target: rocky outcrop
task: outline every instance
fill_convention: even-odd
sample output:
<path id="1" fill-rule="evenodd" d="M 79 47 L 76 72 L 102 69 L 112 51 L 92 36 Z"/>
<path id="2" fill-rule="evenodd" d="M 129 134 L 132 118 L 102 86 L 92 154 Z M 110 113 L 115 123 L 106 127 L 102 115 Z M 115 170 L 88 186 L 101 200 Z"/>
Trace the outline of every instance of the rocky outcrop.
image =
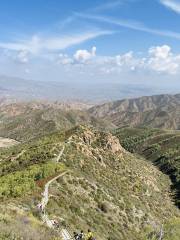
<path id="1" fill-rule="evenodd" d="M 125 152 L 124 148 L 121 146 L 118 138 L 110 134 L 108 134 L 106 141 L 107 141 L 106 146 L 107 149 L 112 151 L 114 153 L 121 152 Z"/>
<path id="2" fill-rule="evenodd" d="M 125 152 L 125 150 L 121 145 L 118 138 L 109 133 L 102 132 L 96 131 L 86 126 L 79 126 L 81 134 L 77 135 L 76 133 L 73 137 L 75 143 L 77 143 L 78 147 L 80 144 L 82 152 L 85 152 L 90 155 L 94 155 L 96 153 L 96 155 L 101 156 L 100 152 L 103 151 L 109 151 L 114 154 L 114 153 L 121 154 Z M 101 157 L 97 157 L 100 159 L 101 159 Z M 99 154 L 97 154 L 98 151 Z"/>

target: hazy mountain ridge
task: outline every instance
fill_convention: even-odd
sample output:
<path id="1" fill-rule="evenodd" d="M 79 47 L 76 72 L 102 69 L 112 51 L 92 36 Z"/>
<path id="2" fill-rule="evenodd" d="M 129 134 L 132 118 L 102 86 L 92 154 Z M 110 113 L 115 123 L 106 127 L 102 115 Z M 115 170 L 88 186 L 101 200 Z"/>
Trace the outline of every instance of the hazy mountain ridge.
<path id="1" fill-rule="evenodd" d="M 142 86 L 142 84 L 134 84 L 133 81 L 131 83 L 113 82 L 103 81 L 97 82 L 83 80 L 69 81 L 60 78 L 59 80 L 53 81 L 53 79 L 49 81 L 41 81 L 21 78 L 8 76 L 4 76 L 0 75 L 0 92 L 1 96 L 9 97 L 17 99 L 21 101 L 32 100 L 45 100 L 54 101 L 73 100 L 87 101 L 94 104 L 100 104 L 112 100 L 116 100 L 124 98 L 137 97 L 141 96 L 143 92 L 146 92 L 148 95 L 164 93 L 166 90 L 157 91 L 151 87 L 147 86 Z"/>
<path id="2" fill-rule="evenodd" d="M 174 129 L 180 129 L 180 94 L 170 95 L 165 94 L 163 95 L 159 95 L 144 97 L 133 99 L 128 99 L 106 103 L 102 105 L 96 106 L 89 109 L 89 113 L 96 117 L 105 119 L 112 122 L 118 127 L 127 126 L 141 126 Z"/>
<path id="3" fill-rule="evenodd" d="M 33 137 L 58 130 L 70 129 L 70 128 L 79 124 L 89 124 L 107 130 L 118 127 L 129 126 L 172 129 L 180 129 L 180 94 L 176 95 L 160 95 L 147 97 L 143 97 L 135 99 L 128 99 L 107 103 L 97 106 L 92 107 L 88 104 L 74 101 L 64 102 L 39 101 L 23 102 L 15 102 L 9 105 L 9 100 L 3 97 L 0 103 L 0 131 L 1 137 L 13 138 L 17 140 L 26 140 Z"/>

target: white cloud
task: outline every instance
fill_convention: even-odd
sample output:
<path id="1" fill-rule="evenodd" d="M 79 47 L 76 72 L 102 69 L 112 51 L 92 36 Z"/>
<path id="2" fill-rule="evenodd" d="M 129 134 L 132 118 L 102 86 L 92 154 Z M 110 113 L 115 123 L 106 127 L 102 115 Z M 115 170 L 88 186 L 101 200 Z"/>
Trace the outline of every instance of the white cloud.
<path id="1" fill-rule="evenodd" d="M 173 53 L 171 47 L 167 45 L 160 46 L 155 46 L 148 49 L 146 53 L 137 54 L 131 51 L 126 53 L 113 56 L 96 56 L 96 47 L 94 47 L 90 50 L 85 49 L 81 49 L 77 50 L 74 54 L 68 55 L 64 53 L 58 54 L 58 52 L 50 52 L 46 55 L 41 54 L 45 61 L 41 58 L 45 65 L 49 62 L 49 64 L 57 67 L 57 63 L 61 69 L 68 70 L 69 73 L 76 73 L 80 71 L 80 67 L 83 72 L 89 72 L 102 75 L 103 74 L 113 75 L 114 74 L 127 73 L 134 72 L 134 74 L 138 73 L 151 74 L 151 73 L 158 74 L 176 75 L 180 74 L 180 54 Z M 29 51 L 23 50 L 21 51 L 14 52 L 13 56 L 10 55 L 8 50 L 6 54 L 8 59 L 14 60 L 20 63 L 26 63 L 30 64 L 29 57 Z"/>
<path id="2" fill-rule="evenodd" d="M 84 34 L 73 36 L 60 37 L 47 39 L 43 41 L 42 42 L 42 48 L 49 50 L 60 50 L 68 48 L 68 47 L 82 43 L 86 41 L 100 36 L 103 35 L 111 34 L 113 32 L 107 31 L 97 31 L 93 32 L 85 33 Z"/>
<path id="3" fill-rule="evenodd" d="M 86 50 L 78 50 L 74 56 L 74 59 L 79 62 L 86 62 L 89 66 L 94 67 L 95 71 L 99 71 L 106 74 L 137 71 L 138 72 L 144 72 L 147 74 L 148 71 L 153 73 L 174 75 L 180 73 L 180 54 L 173 54 L 170 46 L 166 45 L 150 47 L 145 56 L 141 57 L 136 57 L 134 53 L 131 51 L 124 54 L 118 55 L 113 57 L 105 56 L 97 56 L 92 58 L 92 51 L 91 53 Z M 90 60 L 92 61 L 87 61 Z"/>
<path id="4" fill-rule="evenodd" d="M 115 59 L 116 59 L 115 63 L 121 70 L 122 71 L 147 71 L 159 73 L 164 73 L 172 75 L 172 74 L 176 74 L 180 72 L 180 55 L 173 54 L 171 50 L 171 47 L 167 45 L 162 45 L 164 46 L 157 46 L 149 48 L 148 52 L 146 57 L 144 57 L 138 58 L 133 55 L 133 52 L 129 52 L 125 54 L 116 56 Z"/>
<path id="5" fill-rule="evenodd" d="M 72 65 L 81 63 L 85 64 L 83 63 L 90 63 L 90 59 L 91 61 L 95 56 L 96 58 L 96 47 L 92 47 L 91 51 L 85 50 L 87 49 L 81 50 L 81 49 L 76 51 L 72 57 L 66 54 L 62 54 L 62 53 L 58 55 L 57 59 L 57 63 L 59 64 L 66 65 Z"/>
<path id="6" fill-rule="evenodd" d="M 66 54 L 59 54 L 58 57 L 57 63 L 59 64 L 66 65 L 73 64 L 73 62 L 74 62 L 72 58 L 71 58 Z"/>
<path id="7" fill-rule="evenodd" d="M 121 67 L 121 69 L 124 69 L 128 71 L 128 70 L 133 71 L 140 69 L 146 68 L 145 67 L 146 58 L 142 57 L 144 58 L 139 58 L 135 57 L 132 51 L 126 53 L 125 54 L 116 56 L 116 63 L 118 67 Z"/>
<path id="8" fill-rule="evenodd" d="M 101 30 L 97 30 L 95 31 L 87 32 L 79 34 L 73 35 L 54 37 L 40 37 L 36 35 L 35 35 L 29 40 L 22 40 L 15 42 L 10 43 L 10 42 L 5 43 L 1 42 L 0 43 L 0 48 L 15 51 L 26 51 L 32 54 L 37 54 L 43 51 L 56 51 L 65 49 L 74 45 L 76 45 L 84 42 L 88 40 L 96 38 L 100 36 L 105 35 L 111 34 L 114 32 L 110 31 Z"/>
<path id="9" fill-rule="evenodd" d="M 74 58 L 77 62 L 82 63 L 84 63 L 96 56 L 96 47 L 93 47 L 91 51 L 92 52 L 90 52 L 86 50 L 77 50 L 75 54 L 74 53 Z"/>
<path id="10" fill-rule="evenodd" d="M 21 50 L 23 51 L 19 51 L 16 57 L 16 60 L 21 63 L 27 63 L 29 60 L 29 53 L 25 50 Z"/>
<path id="11" fill-rule="evenodd" d="M 16 42 L 0 42 L 0 48 L 9 50 L 14 51 L 26 51 L 30 53 L 36 53 L 39 49 L 41 42 L 39 37 L 35 35 L 29 40 L 20 40 Z"/>
<path id="12" fill-rule="evenodd" d="M 158 72 L 162 72 L 170 74 L 175 74 L 179 71 L 180 67 L 180 55 L 173 55 L 172 51 L 171 53 L 171 49 L 168 45 L 165 45 L 161 46 L 153 47 L 149 49 L 149 53 L 148 66 L 150 69 Z"/>
<path id="13" fill-rule="evenodd" d="M 118 66 L 129 65 L 131 65 L 133 61 L 133 52 L 131 51 L 123 55 L 120 55 L 116 56 L 116 62 Z"/>
<path id="14" fill-rule="evenodd" d="M 161 4 L 162 4 L 166 7 L 179 14 L 180 14 L 180 2 L 175 0 L 160 0 Z"/>
<path id="15" fill-rule="evenodd" d="M 162 45 L 164 46 L 151 47 L 149 50 L 149 54 L 155 57 L 155 58 L 164 59 L 165 59 L 172 55 L 171 52 L 171 47 L 167 45 Z"/>

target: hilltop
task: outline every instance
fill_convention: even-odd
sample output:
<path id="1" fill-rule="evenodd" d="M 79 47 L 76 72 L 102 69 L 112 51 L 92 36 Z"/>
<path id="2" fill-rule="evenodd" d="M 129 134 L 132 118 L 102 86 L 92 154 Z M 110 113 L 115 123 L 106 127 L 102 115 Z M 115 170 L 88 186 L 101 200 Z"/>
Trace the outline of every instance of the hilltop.
<path id="1" fill-rule="evenodd" d="M 85 126 L 79 126 L 64 132 L 58 132 L 49 134 L 45 136 L 36 138 L 29 142 L 7 149 L 1 151 L 0 195 L 1 201 L 1 214 L 0 223 L 1 235 L 6 239 L 13 239 L 5 237 L 11 232 L 24 239 L 33 235 L 38 239 L 51 239 L 56 237 L 58 233 L 43 226 L 36 205 L 40 200 L 44 185 L 48 180 L 62 172 L 68 170 L 68 174 L 53 183 L 49 190 L 51 196 L 46 211 L 51 219 L 57 219 L 61 226 L 68 226 L 68 229 L 85 229 L 90 228 L 95 232 L 97 239 L 102 239 L 117 240 L 122 239 L 141 240 L 148 236 L 158 233 L 163 223 L 166 231 L 165 239 L 177 240 L 180 234 L 178 228 L 180 214 L 173 202 L 171 186 L 171 182 L 168 177 L 150 163 L 146 162 L 143 158 L 135 156 L 125 150 L 120 144 L 118 138 L 109 133 Z"/>

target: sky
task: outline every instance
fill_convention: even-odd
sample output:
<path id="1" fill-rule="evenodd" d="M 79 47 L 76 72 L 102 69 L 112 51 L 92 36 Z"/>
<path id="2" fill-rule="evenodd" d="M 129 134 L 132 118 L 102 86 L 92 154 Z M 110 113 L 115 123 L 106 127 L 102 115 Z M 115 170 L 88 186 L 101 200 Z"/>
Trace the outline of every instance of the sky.
<path id="1" fill-rule="evenodd" d="M 0 5 L 0 75 L 14 76 L 29 79 L 41 81 L 66 82 L 68 84 L 74 86 L 82 85 L 86 86 L 107 86 L 117 84 L 131 88 L 137 86 L 140 90 L 140 95 L 163 92 L 180 92 L 180 0 L 33 0 L 29 1 L 19 0 L 1 0 Z M 148 89 L 147 94 L 145 89 Z"/>

